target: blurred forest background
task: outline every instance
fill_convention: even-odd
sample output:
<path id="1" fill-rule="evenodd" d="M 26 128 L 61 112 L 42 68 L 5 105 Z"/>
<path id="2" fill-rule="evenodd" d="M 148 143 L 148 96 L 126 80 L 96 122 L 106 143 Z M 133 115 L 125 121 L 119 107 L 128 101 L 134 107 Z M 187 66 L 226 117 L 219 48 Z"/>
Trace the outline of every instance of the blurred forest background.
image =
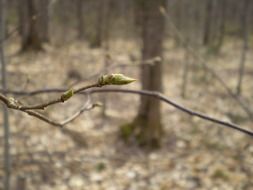
<path id="1" fill-rule="evenodd" d="M 52 106 L 38 112 L 60 122 L 77 111 L 84 113 L 78 118 L 62 128 L 53 126 L 27 114 L 3 107 L 3 116 L 0 120 L 2 128 L 0 134 L 0 189 L 28 190 L 32 189 L 117 190 L 218 189 L 240 189 L 249 190 L 253 188 L 253 151 L 252 138 L 239 132 L 185 113 L 155 98 L 130 94 L 123 89 L 156 91 L 160 92 L 170 99 L 188 108 L 240 126 L 253 131 L 253 49 L 253 4 L 252 0 L 62 0 L 1 0 L 0 22 L 1 94 L 15 98 L 15 104 L 35 105 L 52 99 L 59 96 L 59 89 L 75 88 L 92 84 L 103 74 L 118 73 L 137 79 L 134 83 L 121 87 L 102 87 L 113 93 L 87 93 L 75 96 L 65 103 Z M 89 109 L 98 102 L 102 103 L 102 107 Z M 121 88 L 124 92 L 118 93 Z"/>

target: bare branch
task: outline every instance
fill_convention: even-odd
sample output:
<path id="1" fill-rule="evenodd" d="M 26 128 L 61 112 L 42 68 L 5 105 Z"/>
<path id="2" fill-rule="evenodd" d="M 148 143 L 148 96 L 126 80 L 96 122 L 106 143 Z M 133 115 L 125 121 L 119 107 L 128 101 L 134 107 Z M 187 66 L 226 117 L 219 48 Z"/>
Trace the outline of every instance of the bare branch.
<path id="1" fill-rule="evenodd" d="M 253 120 L 253 111 L 248 107 L 246 103 L 235 94 L 233 92 L 226 83 L 213 69 L 208 66 L 203 58 L 198 54 L 194 48 L 190 46 L 190 45 L 180 31 L 173 22 L 170 18 L 170 16 L 168 12 L 162 6 L 161 11 L 161 12 L 167 20 L 168 20 L 171 27 L 172 28 L 179 39 L 184 46 L 185 50 L 190 54 L 197 60 L 198 60 L 205 70 L 209 72 L 214 78 L 226 91 L 234 100 L 245 112 L 248 116 L 250 120 Z"/>
<path id="2" fill-rule="evenodd" d="M 62 122 L 56 122 L 49 118 L 43 115 L 38 112 L 34 111 L 39 109 L 43 110 L 47 107 L 56 104 L 65 102 L 75 94 L 83 92 L 88 89 L 96 87 L 100 87 L 108 85 L 123 85 L 128 84 L 135 81 L 135 79 L 126 76 L 122 74 L 111 74 L 109 75 L 105 75 L 101 76 L 95 84 L 89 85 L 82 87 L 77 88 L 76 90 L 70 89 L 66 91 L 57 98 L 50 101 L 46 103 L 42 103 L 35 105 L 30 106 L 24 105 L 17 100 L 13 98 L 8 98 L 4 95 L 0 93 L 0 101 L 2 101 L 8 108 L 21 111 L 26 113 L 37 118 L 54 126 L 61 127 L 72 121 L 82 114 L 85 110 L 89 110 L 97 106 L 100 106 L 97 104 L 93 104 L 89 106 L 88 103 L 90 104 L 89 100 L 86 106 L 86 104 L 77 112 L 72 116 Z"/>
<path id="3" fill-rule="evenodd" d="M 61 122 L 61 126 L 64 126 L 72 122 L 80 116 L 84 111 L 88 111 L 96 107 L 97 107 L 101 106 L 97 103 L 92 104 L 86 105 L 85 105 L 78 111 L 72 115 L 72 116 Z"/>
<path id="4" fill-rule="evenodd" d="M 31 110 L 19 110 L 26 113 L 30 115 L 31 116 L 35 117 L 51 125 L 58 127 L 62 127 L 61 123 L 59 123 L 55 121 L 54 121 L 51 119 L 35 111 Z"/>
<path id="5" fill-rule="evenodd" d="M 52 120 L 52 119 L 45 116 L 35 111 L 31 110 L 19 110 L 23 112 L 24 112 L 41 120 L 53 126 L 58 127 L 63 127 L 76 119 L 85 111 L 88 111 L 96 107 L 98 107 L 98 104 L 91 104 L 87 105 L 85 104 L 81 109 L 68 118 L 61 122 L 59 122 Z"/>
<path id="6" fill-rule="evenodd" d="M 0 100 L 9 108 L 21 111 L 26 113 L 30 115 L 31 116 L 35 117 L 47 123 L 57 127 L 62 127 L 66 125 L 74 120 L 78 117 L 85 111 L 87 111 L 99 106 L 99 104 L 92 104 L 91 105 L 90 100 L 89 97 L 87 102 L 82 106 L 80 110 L 79 110 L 71 116 L 63 121 L 62 122 L 58 122 L 53 120 L 52 119 L 45 116 L 38 112 L 31 110 L 22 109 L 17 107 L 16 106 L 14 102 L 11 102 L 15 100 L 13 99 L 9 99 L 4 96 L 0 94 Z"/>
<path id="7" fill-rule="evenodd" d="M 176 108 L 177 109 L 194 117 L 197 117 L 220 125 L 226 127 L 233 129 L 253 137 L 253 132 L 250 130 L 242 128 L 236 124 L 221 120 L 215 118 L 202 113 L 198 112 L 195 111 L 185 107 L 171 100 L 162 94 L 158 92 L 149 91 L 141 90 L 132 90 L 128 89 L 110 88 L 100 89 L 94 88 L 96 89 L 90 89 L 85 91 L 80 92 L 80 94 L 85 93 L 85 94 L 90 93 L 90 94 L 97 93 L 113 93 L 111 92 L 118 93 L 127 93 L 141 95 L 145 96 L 149 96 L 153 98 L 156 98 Z M 54 88 L 50 89 L 42 89 L 28 92 L 22 91 L 6 91 L 4 92 L 9 93 L 17 95 L 36 95 L 46 93 L 61 93 L 65 91 L 66 91 L 66 89 Z"/>
<path id="8" fill-rule="evenodd" d="M 25 106 L 19 105 L 18 109 L 23 110 L 29 110 L 40 109 L 44 109 L 49 106 L 59 103 L 62 103 L 66 101 L 61 97 L 63 96 L 60 96 L 55 99 L 45 103 L 35 105 L 31 106 Z M 95 83 L 95 84 L 90 85 L 76 89 L 77 90 L 73 90 L 73 94 L 75 94 L 85 90 L 90 89 L 88 88 L 100 87 L 100 84 L 99 83 Z"/>
<path id="9" fill-rule="evenodd" d="M 203 113 L 197 112 L 183 106 L 175 102 L 170 100 L 165 96 L 162 94 L 158 92 L 142 90 L 133 90 L 125 89 L 111 88 L 108 88 L 104 89 L 92 89 L 87 91 L 87 93 L 108 93 L 112 92 L 117 93 L 115 92 L 124 93 L 128 93 L 141 95 L 148 96 L 158 99 L 172 106 L 181 111 L 190 115 L 194 117 L 196 117 L 224 126 L 229 128 L 234 129 L 240 132 L 248 135 L 253 137 L 253 131 L 251 131 L 247 129 L 242 128 L 236 124 L 221 120 L 215 118 L 207 115 Z"/>

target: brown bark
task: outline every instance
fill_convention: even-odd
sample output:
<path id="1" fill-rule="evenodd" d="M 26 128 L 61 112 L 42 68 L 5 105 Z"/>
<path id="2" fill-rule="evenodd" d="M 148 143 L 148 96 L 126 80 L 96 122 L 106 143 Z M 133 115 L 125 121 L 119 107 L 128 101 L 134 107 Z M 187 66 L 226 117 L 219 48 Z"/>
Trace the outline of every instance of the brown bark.
<path id="1" fill-rule="evenodd" d="M 165 23 L 164 18 L 160 11 L 160 7 L 165 7 L 165 0 L 146 0 L 141 2 L 140 6 L 142 27 L 142 59 L 145 60 L 153 58 L 158 56 L 162 58 L 162 45 L 164 33 L 164 27 Z M 139 141 L 141 144 L 156 147 L 160 145 L 160 141 L 162 132 L 161 117 L 161 113 L 160 102 L 156 100 L 145 97 L 141 97 L 141 102 L 138 114 L 135 120 L 138 133 Z M 158 91 L 162 91 L 162 65 L 161 61 L 157 61 L 154 66 L 144 65 L 142 68 L 141 75 L 142 89 L 147 90 Z"/>
<path id="2" fill-rule="evenodd" d="M 226 24 L 226 12 L 227 4 L 226 0 L 221 0 L 220 3 L 221 4 L 220 7 L 220 16 L 221 22 L 219 28 L 218 44 L 219 45 L 217 45 L 219 49 L 223 44 L 225 34 Z"/>
<path id="3" fill-rule="evenodd" d="M 38 6 L 39 22 L 39 28 L 41 40 L 44 42 L 48 42 L 50 41 L 49 36 L 49 0 L 39 0 L 38 3 L 39 3 Z"/>
<path id="4" fill-rule="evenodd" d="M 237 85 L 236 90 L 237 95 L 241 95 L 243 79 L 244 74 L 245 70 L 245 65 L 247 52 L 249 48 L 248 41 L 249 40 L 248 33 L 248 20 L 249 14 L 250 0 L 244 0 L 243 3 L 244 3 L 243 8 L 243 9 L 241 17 L 242 29 L 243 45 L 241 57 L 239 69 L 239 73 Z"/>
<path id="5" fill-rule="evenodd" d="M 84 14 L 83 10 L 84 0 L 77 0 L 76 4 L 77 8 L 77 16 L 78 32 L 78 39 L 83 40 L 85 37 L 84 24 Z"/>
<path id="6" fill-rule="evenodd" d="M 20 17 L 21 15 L 20 21 L 21 31 L 20 29 L 22 40 L 21 51 L 34 50 L 38 51 L 43 50 L 42 45 L 42 39 L 39 33 L 39 27 L 38 16 L 39 16 L 35 6 L 35 1 L 33 0 L 20 0 L 19 8 L 20 10 Z"/>
<path id="7" fill-rule="evenodd" d="M 103 28 L 103 24 L 104 20 L 103 15 L 104 2 L 100 0 L 98 0 L 94 3 L 96 3 L 97 14 L 96 17 L 95 26 L 95 30 L 91 38 L 90 45 L 91 48 L 97 48 L 102 46 L 102 42 Z"/>
<path id="8" fill-rule="evenodd" d="M 206 0 L 207 2 L 206 1 L 205 15 L 204 32 L 203 41 L 203 45 L 209 45 L 211 34 L 212 17 L 213 5 L 213 0 Z"/>
<path id="9" fill-rule="evenodd" d="M 4 163 L 3 161 L 4 166 L 3 168 L 4 170 L 3 185 L 2 187 L 6 190 L 10 190 L 11 169 L 11 164 L 10 143 L 10 129 L 9 118 L 9 114 L 8 110 L 6 106 L 3 106 L 3 110 L 2 111 L 3 115 L 2 119 L 3 131 L 3 151 Z M 1 75 L 1 85 L 4 91 L 7 89 L 7 78 L 6 66 L 5 57 L 4 46 L 4 42 L 0 42 L 0 55 Z M 0 0 L 0 39 L 3 40 L 5 39 L 6 17 L 6 15 L 7 1 L 3 0 Z"/>
<path id="10" fill-rule="evenodd" d="M 106 47 L 104 48 L 107 49 L 109 37 L 110 30 L 111 24 L 111 15 L 114 8 L 114 2 L 111 0 L 98 0 L 94 3 L 96 3 L 96 7 L 97 11 L 96 15 L 95 28 L 94 32 L 91 38 L 90 45 L 90 47 L 95 48 L 101 47 L 102 45 Z"/>

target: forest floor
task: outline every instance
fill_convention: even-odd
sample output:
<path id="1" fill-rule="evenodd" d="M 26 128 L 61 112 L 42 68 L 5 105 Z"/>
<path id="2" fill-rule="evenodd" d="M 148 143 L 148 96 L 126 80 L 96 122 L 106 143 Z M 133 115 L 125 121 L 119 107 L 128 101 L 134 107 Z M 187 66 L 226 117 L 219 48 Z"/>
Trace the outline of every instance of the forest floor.
<path id="1" fill-rule="evenodd" d="M 122 94 L 92 95 L 92 101 L 103 101 L 102 97 L 106 97 L 106 116 L 104 117 L 101 109 L 97 108 L 85 113 L 63 130 L 51 126 L 41 121 L 19 112 L 10 110 L 12 173 L 12 188 L 18 182 L 25 181 L 27 189 L 46 190 L 52 189 L 57 190 L 71 189 L 76 190 L 131 190 L 204 189 L 253 189 L 253 147 L 251 138 L 236 131 L 205 121 L 187 115 L 166 104 L 162 104 L 164 134 L 161 148 L 154 151 L 144 150 L 134 144 L 125 144 L 119 135 L 119 126 L 132 120 L 135 116 L 138 105 L 138 96 Z M 44 88 L 67 87 L 78 80 L 87 78 L 104 67 L 104 54 L 102 49 L 89 49 L 86 44 L 74 42 L 62 47 L 46 47 L 46 52 L 40 53 L 14 54 L 18 48 L 14 45 L 8 46 L 7 57 L 8 85 L 10 89 L 27 91 Z M 183 48 L 176 48 L 168 43 L 165 48 L 164 67 L 164 94 L 171 99 L 190 108 L 224 120 L 234 122 L 243 127 L 253 130 L 253 124 L 242 109 L 227 93 L 208 71 L 205 71 L 199 62 L 189 57 L 190 66 L 186 98 L 181 98 L 182 69 L 186 61 Z M 240 57 L 240 44 L 226 44 L 218 56 L 208 55 L 203 59 L 207 60 L 207 64 L 218 73 L 230 88 L 235 89 Z M 140 60 L 135 43 L 118 40 L 114 42 L 110 55 L 115 64 L 130 63 L 134 60 Z M 45 114 L 57 120 L 62 120 L 79 108 L 81 103 L 86 101 L 86 97 L 78 96 L 63 104 L 50 107 Z M 253 108 L 253 85 L 252 81 L 253 73 L 253 56 L 250 52 L 247 58 L 245 78 L 244 77 L 242 96 L 249 107 Z M 139 80 L 139 70 L 137 66 L 115 68 L 108 72 L 113 73 L 120 72 Z M 21 101 L 30 103 L 41 102 L 56 96 L 55 94 L 23 97 L 18 97 Z M 0 180 L 3 181 L 3 134 L 1 129 L 0 154 Z M 122 88 L 140 89 L 140 80 Z M 93 79 L 82 84 L 88 84 L 97 80 Z"/>

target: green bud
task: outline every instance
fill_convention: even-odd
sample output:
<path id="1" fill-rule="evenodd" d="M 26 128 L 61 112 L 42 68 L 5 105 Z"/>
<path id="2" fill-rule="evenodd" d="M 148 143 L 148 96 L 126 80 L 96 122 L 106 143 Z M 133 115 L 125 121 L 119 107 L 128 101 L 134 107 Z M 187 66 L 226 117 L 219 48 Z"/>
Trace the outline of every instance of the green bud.
<path id="1" fill-rule="evenodd" d="M 74 95 L 74 93 L 73 89 L 69 89 L 68 91 L 64 92 L 61 96 L 61 98 L 62 102 L 66 101 Z"/>
<path id="2" fill-rule="evenodd" d="M 98 82 L 100 86 L 109 85 L 123 85 L 131 83 L 137 80 L 126 76 L 122 74 L 111 74 L 109 75 L 104 75 L 99 78 Z"/>

